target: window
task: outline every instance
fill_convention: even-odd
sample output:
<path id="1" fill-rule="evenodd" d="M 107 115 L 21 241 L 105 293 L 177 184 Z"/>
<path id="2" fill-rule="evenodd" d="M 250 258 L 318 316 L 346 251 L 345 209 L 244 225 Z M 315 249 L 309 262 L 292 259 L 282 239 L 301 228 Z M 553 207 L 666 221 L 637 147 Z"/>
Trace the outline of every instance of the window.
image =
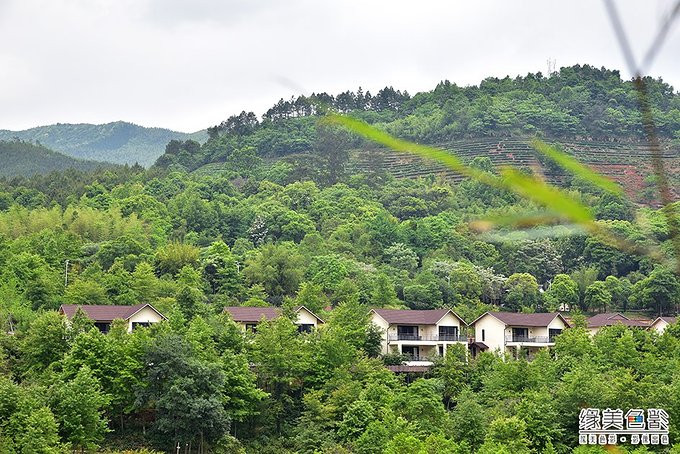
<path id="1" fill-rule="evenodd" d="M 419 347 L 415 346 L 402 346 L 402 354 L 407 356 L 412 360 L 419 360 Z"/>
<path id="2" fill-rule="evenodd" d="M 439 345 L 439 356 L 443 357 L 444 355 L 444 349 L 443 345 Z"/>
<path id="3" fill-rule="evenodd" d="M 520 341 L 525 341 L 529 338 L 528 332 L 528 328 L 512 328 L 512 337 L 513 341 L 517 342 Z"/>
<path id="4" fill-rule="evenodd" d="M 486 341 L 485 340 L 485 331 L 486 330 L 482 329 L 482 342 Z"/>
<path id="5" fill-rule="evenodd" d="M 148 322 L 132 322 L 132 330 L 134 331 L 136 328 L 141 327 L 148 327 L 152 324 Z"/>
<path id="6" fill-rule="evenodd" d="M 397 328 L 398 340 L 420 340 L 418 334 L 418 326 L 402 325 L 398 325 Z"/>
<path id="7" fill-rule="evenodd" d="M 310 333 L 314 327 L 314 325 L 312 324 L 302 324 L 298 325 L 298 332 L 303 333 Z"/>
<path id="8" fill-rule="evenodd" d="M 446 341 L 458 341 L 458 326 L 439 326 L 438 331 L 439 329 L 439 340 Z"/>
<path id="9" fill-rule="evenodd" d="M 554 342 L 556 336 L 558 336 L 563 331 L 560 329 L 549 329 L 549 338 L 550 342 Z"/>
<path id="10" fill-rule="evenodd" d="M 251 331 L 249 332 L 255 333 L 257 330 L 257 324 L 255 323 L 246 323 L 245 326 L 246 331 Z"/>
<path id="11" fill-rule="evenodd" d="M 111 324 L 112 323 L 106 322 L 95 322 L 94 325 L 99 331 L 105 334 L 109 332 Z"/>

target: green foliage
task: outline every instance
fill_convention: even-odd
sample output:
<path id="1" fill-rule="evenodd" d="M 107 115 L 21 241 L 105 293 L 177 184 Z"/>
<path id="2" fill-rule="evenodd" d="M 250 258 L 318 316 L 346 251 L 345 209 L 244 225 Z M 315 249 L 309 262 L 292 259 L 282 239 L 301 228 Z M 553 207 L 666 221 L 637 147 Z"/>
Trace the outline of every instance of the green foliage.
<path id="1" fill-rule="evenodd" d="M 388 87 L 378 93 L 321 94 L 278 103 L 261 120 L 246 111 L 213 128 L 206 144 L 185 138 L 170 142 L 154 168 L 114 167 L 88 172 L 72 171 L 0 180 L 0 452 L 61 452 L 65 449 L 156 447 L 166 452 L 180 445 L 205 452 L 464 453 L 567 452 L 576 446 L 579 408 L 667 408 L 673 421 L 680 420 L 678 353 L 680 342 L 677 325 L 660 335 L 615 325 L 591 337 L 585 328 L 585 311 L 639 310 L 651 315 L 675 313 L 678 303 L 678 279 L 666 264 L 657 263 L 673 246 L 664 211 L 637 207 L 573 162 L 571 147 L 555 154 L 549 143 L 563 135 L 623 140 L 640 132 L 632 114 L 631 87 L 614 72 L 574 66 L 548 78 L 536 75 L 513 79 L 487 79 L 479 87 L 459 87 L 443 81 L 434 91 L 411 96 Z M 425 377 L 391 373 L 384 364 L 402 364 L 404 356 L 380 354 L 385 333 L 369 322 L 370 307 L 426 309 L 452 307 L 469 323 L 487 310 L 535 311 L 554 310 L 569 306 L 573 326 L 557 337 L 555 348 L 518 360 L 483 352 L 473 359 L 464 344 L 450 346 Z M 478 155 L 506 156 L 514 152 L 499 137 L 534 152 L 516 136 L 541 131 L 551 139 L 537 145 L 574 174 L 567 193 L 548 186 L 525 169 L 496 171 L 497 161 Z M 396 179 L 386 174 L 414 157 L 385 153 L 319 119 L 318 101 L 366 122 L 352 122 L 366 137 L 403 151 L 443 160 L 461 172 L 455 179 L 440 178 L 433 169 L 418 179 Z M 82 312 L 68 322 L 55 311 L 62 303 L 131 305 L 153 303 L 170 321 L 129 333 L 121 320 L 104 336 Z M 277 306 L 283 315 L 245 332 L 222 312 L 224 306 Z M 677 97 L 662 81 L 650 81 L 666 138 L 677 123 Z M 298 332 L 295 308 L 303 304 L 326 321 L 310 333 Z M 550 227 L 509 236 L 477 233 L 490 225 L 510 229 L 548 220 Z M 446 145 L 446 149 L 414 145 L 386 134 Z M 538 210 L 556 200 L 565 212 Z M 605 147 L 621 146 L 622 160 L 629 143 L 608 142 Z M 566 228 L 552 225 L 566 220 L 579 225 Z M 360 154 L 366 154 L 374 166 L 361 165 Z M 678 438 L 678 426 L 671 422 L 671 438 Z M 549 180 L 557 170 L 544 162 Z M 464 150 L 458 160 L 448 148 Z"/>
<path id="2" fill-rule="evenodd" d="M 90 160 L 82 161 L 51 150 L 41 145 L 14 139 L 8 142 L 11 138 L 6 136 L 0 130 L 0 159 L 2 159 L 3 165 L 0 171 L 0 176 L 8 177 L 19 176 L 31 176 L 37 173 L 48 173 L 68 169 L 93 170 L 99 167 L 109 167 L 111 164 L 98 163 Z"/>
<path id="3" fill-rule="evenodd" d="M 39 141 L 48 147 L 72 157 L 97 161 L 104 161 L 131 165 L 137 163 L 146 166 L 150 165 L 162 153 L 165 146 L 171 139 L 179 139 L 191 137 L 195 137 L 200 140 L 205 139 L 205 132 L 187 134 L 160 128 L 148 128 L 124 122 L 114 122 L 100 125 L 84 124 L 60 124 L 37 127 L 22 131 L 0 130 L 0 140 L 9 140 L 17 137 L 23 140 L 32 141 Z"/>
<path id="4" fill-rule="evenodd" d="M 59 381 L 52 385 L 48 392 L 50 407 L 59 426 L 59 432 L 63 439 L 71 444 L 74 449 L 93 449 L 102 441 L 105 434 L 108 430 L 107 425 L 107 420 L 102 412 L 108 403 L 108 398 L 101 390 L 100 383 L 93 375 L 89 367 L 83 366 L 76 374 L 72 380 L 64 381 Z"/>
<path id="5" fill-rule="evenodd" d="M 509 308 L 516 311 L 527 308 L 533 310 L 538 309 L 541 303 L 541 298 L 538 287 L 538 284 L 535 277 L 527 273 L 512 274 L 505 283 L 505 287 L 507 294 L 505 299 Z"/>

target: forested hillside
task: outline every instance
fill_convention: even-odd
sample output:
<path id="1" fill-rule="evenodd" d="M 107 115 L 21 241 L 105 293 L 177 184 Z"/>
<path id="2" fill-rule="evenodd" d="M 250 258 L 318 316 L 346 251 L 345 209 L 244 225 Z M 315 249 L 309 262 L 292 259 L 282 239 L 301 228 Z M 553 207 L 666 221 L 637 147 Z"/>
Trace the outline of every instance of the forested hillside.
<path id="1" fill-rule="evenodd" d="M 67 169 L 88 170 L 93 170 L 99 167 L 107 167 L 111 164 L 75 159 L 53 151 L 43 146 L 21 141 L 0 141 L 0 176 L 6 177 L 19 176 L 31 176 L 35 174 L 43 174 Z"/>
<path id="2" fill-rule="evenodd" d="M 161 155 L 166 144 L 172 139 L 185 140 L 192 139 L 202 142 L 207 136 L 202 132 L 188 134 L 160 128 L 148 128 L 121 121 L 99 125 L 87 124 L 59 124 L 47 126 L 42 126 L 21 131 L 0 130 L 0 140 L 10 140 L 17 138 L 25 141 L 36 142 L 66 155 L 81 159 L 132 165 L 136 163 L 145 166 L 149 166 Z"/>
<path id="3" fill-rule="evenodd" d="M 193 142 L 172 142 L 156 165 L 166 168 L 193 170 L 205 165 L 225 162 L 237 155 L 252 153 L 259 158 L 283 158 L 292 156 L 295 161 L 316 159 L 314 144 L 316 139 L 315 118 L 329 108 L 358 117 L 398 137 L 425 143 L 437 144 L 468 161 L 478 156 L 490 157 L 494 165 L 540 168 L 555 181 L 560 181 L 564 175 L 544 164 L 528 146 L 530 138 L 537 135 L 561 144 L 578 159 L 620 182 L 639 202 L 649 202 L 646 192 L 653 184 L 650 165 L 651 151 L 644 142 L 636 94 L 632 82 L 622 80 L 618 72 L 586 66 L 566 67 L 546 78 L 539 73 L 515 78 L 487 78 L 477 86 L 460 87 L 447 81 L 440 83 L 433 91 L 411 95 L 388 86 L 375 94 L 349 91 L 335 95 L 323 93 L 280 101 L 262 115 L 261 120 L 252 112 L 242 112 L 207 130 L 212 138 L 202 146 Z M 665 151 L 663 157 L 676 190 L 680 188 L 677 176 L 680 170 L 680 97 L 666 82 L 647 78 L 660 138 Z M 363 152 L 351 155 L 353 165 L 363 168 L 375 161 L 386 164 L 383 169 L 397 176 L 422 176 L 433 173 L 448 174 L 443 168 L 396 156 L 385 150 L 365 149 L 360 141 L 342 144 L 345 149 L 358 149 Z"/>
<path id="4" fill-rule="evenodd" d="M 578 448 L 578 416 L 581 408 L 664 408 L 670 416 L 670 438 L 675 447 L 652 447 L 653 452 L 678 452 L 680 439 L 680 325 L 670 325 L 664 333 L 621 326 L 606 327 L 592 338 L 585 328 L 584 315 L 616 311 L 651 317 L 677 314 L 680 303 L 680 281 L 675 272 L 671 230 L 663 211 L 641 206 L 572 175 L 560 176 L 566 192 L 594 212 L 597 227 L 610 228 L 634 248 L 620 248 L 583 230 L 564 228 L 551 235 L 505 230 L 494 236 L 472 228 L 478 221 L 545 213 L 522 197 L 468 178 L 396 178 L 379 165 L 357 166 L 350 156 L 365 145 L 356 137 L 314 115 L 283 115 L 276 109 L 261 122 L 245 113 L 209 130 L 212 137 L 204 146 L 192 141 L 171 141 L 155 167 L 120 166 L 92 171 L 74 170 L 0 180 L 0 453 L 63 453 L 77 451 L 147 452 L 226 453 L 479 454 L 605 453 L 604 447 Z M 370 308 L 433 309 L 451 307 L 468 323 L 486 311 L 543 312 L 567 308 L 572 325 L 532 359 L 484 352 L 472 359 L 462 344 L 447 351 L 426 374 L 395 374 L 385 367 L 396 359 L 379 354 L 382 335 L 369 321 Z M 458 88 L 447 84 L 424 96 L 373 95 L 387 105 L 353 112 L 389 129 L 405 118 L 422 118 L 422 110 L 446 110 L 450 92 L 473 112 L 496 112 L 490 107 L 502 97 L 518 110 L 522 95 L 506 87 L 531 87 L 558 112 L 563 78 L 590 88 L 579 109 L 572 110 L 579 143 L 592 134 L 605 141 L 606 132 L 581 115 L 617 101 L 617 110 L 635 118 L 633 106 L 625 103 L 629 86 L 615 72 L 572 68 L 548 79 L 535 76 L 507 81 L 485 81 L 481 87 Z M 117 321 L 105 335 L 80 313 L 69 322 L 57 312 L 61 304 L 133 305 L 150 303 L 169 319 L 128 333 L 127 326 Z M 243 332 L 224 311 L 224 306 L 274 306 L 283 316 L 259 324 L 255 332 Z M 652 82 L 662 118 L 677 116 L 677 96 L 660 82 Z M 294 308 L 303 305 L 326 321 L 316 330 L 301 334 L 294 323 Z M 432 140 L 465 140 L 476 114 L 469 119 Z M 470 156 L 468 160 L 481 176 L 495 173 L 490 156 Z M 488 135 L 514 136 L 512 122 L 488 128 Z M 447 125 L 463 121 L 462 110 L 451 107 Z M 544 128 L 549 109 L 536 115 L 533 126 Z M 634 120 L 618 136 L 640 134 Z M 640 254 L 654 247 L 661 254 Z M 667 126 L 664 139 L 675 140 Z"/>

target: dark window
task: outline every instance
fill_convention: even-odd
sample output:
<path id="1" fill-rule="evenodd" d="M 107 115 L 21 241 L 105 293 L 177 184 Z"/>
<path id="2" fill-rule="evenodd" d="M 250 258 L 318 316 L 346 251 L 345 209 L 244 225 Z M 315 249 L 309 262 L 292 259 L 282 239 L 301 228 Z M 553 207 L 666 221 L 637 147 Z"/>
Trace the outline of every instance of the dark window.
<path id="1" fill-rule="evenodd" d="M 410 360 L 411 359 L 414 360 L 418 360 L 419 358 L 419 347 L 415 346 L 402 346 L 402 354 L 408 356 Z"/>
<path id="2" fill-rule="evenodd" d="M 485 331 L 486 330 L 482 329 L 482 341 L 485 341 Z"/>
<path id="3" fill-rule="evenodd" d="M 512 328 L 512 335 L 513 341 L 521 341 L 525 340 L 529 337 L 528 334 L 528 328 Z"/>
<path id="4" fill-rule="evenodd" d="M 560 329 L 549 329 L 549 338 L 551 342 L 554 341 L 555 337 L 561 334 L 562 330 Z"/>
<path id="5" fill-rule="evenodd" d="M 245 326 L 246 331 L 250 331 L 254 333 L 257 331 L 257 324 L 255 323 L 246 323 Z"/>
<path id="6" fill-rule="evenodd" d="M 111 324 L 112 323 L 106 322 L 95 322 L 94 325 L 101 332 L 105 334 L 109 332 Z"/>
<path id="7" fill-rule="evenodd" d="M 148 322 L 133 322 L 132 325 L 132 329 L 134 330 L 139 327 L 148 327 L 152 324 Z"/>
<path id="8" fill-rule="evenodd" d="M 310 333 L 314 327 L 314 325 L 312 324 L 302 324 L 298 325 L 298 331 L 301 333 Z"/>
<path id="9" fill-rule="evenodd" d="M 444 348 L 441 344 L 439 347 L 439 356 L 444 356 Z"/>
<path id="10" fill-rule="evenodd" d="M 458 326 L 439 326 L 439 340 L 448 341 L 446 340 L 457 341 L 458 339 Z"/>
<path id="11" fill-rule="evenodd" d="M 419 340 L 418 331 L 418 326 L 404 325 L 398 325 L 397 328 L 398 340 Z"/>

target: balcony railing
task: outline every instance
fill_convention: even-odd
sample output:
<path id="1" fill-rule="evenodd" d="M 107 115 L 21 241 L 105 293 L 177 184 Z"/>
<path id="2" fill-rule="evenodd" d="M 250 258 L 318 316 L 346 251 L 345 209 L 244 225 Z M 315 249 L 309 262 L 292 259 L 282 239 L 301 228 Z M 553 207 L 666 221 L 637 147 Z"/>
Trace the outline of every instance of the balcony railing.
<path id="1" fill-rule="evenodd" d="M 416 355 L 404 354 L 403 357 L 404 357 L 404 361 L 432 361 L 431 357 Z"/>
<path id="2" fill-rule="evenodd" d="M 452 342 L 467 342 L 469 337 L 462 335 L 421 335 L 399 334 L 395 335 L 389 335 L 389 341 L 429 341 Z"/>
<path id="3" fill-rule="evenodd" d="M 525 343 L 555 343 L 555 336 L 532 336 L 534 337 L 526 336 L 519 336 L 508 335 L 506 338 L 506 342 Z"/>

